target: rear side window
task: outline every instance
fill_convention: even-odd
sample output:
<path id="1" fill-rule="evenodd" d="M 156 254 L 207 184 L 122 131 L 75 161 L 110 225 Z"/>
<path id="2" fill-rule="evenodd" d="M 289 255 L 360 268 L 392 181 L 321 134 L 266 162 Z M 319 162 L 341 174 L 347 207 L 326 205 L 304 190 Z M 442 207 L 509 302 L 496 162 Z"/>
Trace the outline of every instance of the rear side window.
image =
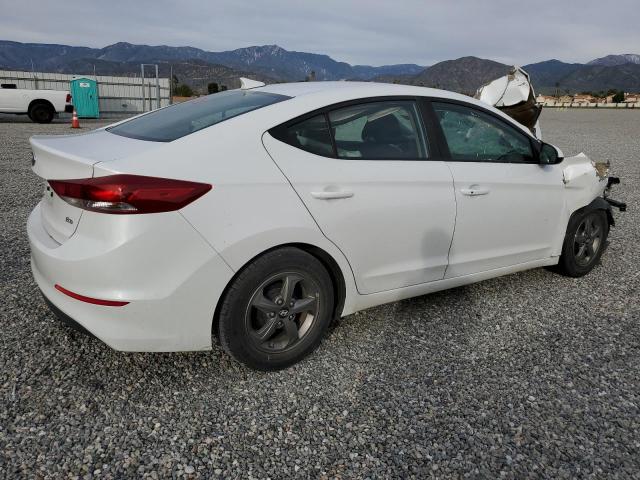
<path id="1" fill-rule="evenodd" d="M 347 159 L 378 160 L 418 160 L 427 158 L 427 147 L 418 109 L 414 101 L 407 100 L 361 103 L 331 110 L 326 114 L 322 113 L 288 126 L 280 126 L 269 131 L 275 138 L 297 148 L 319 155 Z"/>
<path id="2" fill-rule="evenodd" d="M 329 121 L 334 135 L 338 157 L 348 159 L 393 160 L 411 160 L 427 158 L 427 149 L 416 104 L 412 101 L 382 101 L 353 105 L 329 112 Z"/>
<path id="3" fill-rule="evenodd" d="M 330 131 L 324 113 L 310 118 L 283 129 L 276 129 L 273 133 L 276 138 L 290 145 L 317 155 L 332 157 L 334 156 L 332 141 Z"/>
<path id="4" fill-rule="evenodd" d="M 527 163 L 535 161 L 531 143 L 527 135 L 491 116 L 475 109 L 459 105 L 433 102 L 433 107 L 445 137 L 452 159 L 456 161 L 482 161 L 512 163 Z"/>
<path id="5" fill-rule="evenodd" d="M 112 133 L 127 137 L 148 141 L 169 142 L 229 119 L 246 113 L 290 98 L 290 97 L 265 92 L 234 90 L 209 95 L 152 112 L 107 129 Z"/>

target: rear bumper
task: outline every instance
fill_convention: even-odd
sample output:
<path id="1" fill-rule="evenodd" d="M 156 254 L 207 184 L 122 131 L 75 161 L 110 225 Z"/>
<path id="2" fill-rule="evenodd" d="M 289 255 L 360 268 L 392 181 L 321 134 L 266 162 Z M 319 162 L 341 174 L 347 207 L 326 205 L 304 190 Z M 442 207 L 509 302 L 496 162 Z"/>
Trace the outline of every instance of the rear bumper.
<path id="1" fill-rule="evenodd" d="M 73 113 L 74 107 L 72 104 L 68 104 L 66 105 L 65 106 L 65 110 L 64 108 L 65 113 Z"/>
<path id="2" fill-rule="evenodd" d="M 76 324 L 116 350 L 131 351 L 180 351 L 211 349 L 211 326 L 217 301 L 233 273 L 223 260 L 177 212 L 166 214 L 137 216 L 135 220 L 122 216 L 84 213 L 75 234 L 62 244 L 55 242 L 44 229 L 39 205 L 29 216 L 27 228 L 31 249 L 31 263 L 34 279 L 57 315 Z M 122 300 L 130 303 L 119 307 L 92 304 L 71 297 L 54 288 L 56 284 L 81 295 L 97 299 Z"/>
<path id="3" fill-rule="evenodd" d="M 60 321 L 67 326 L 77 331 L 96 338 L 92 333 L 85 328 L 79 323 L 66 314 L 56 306 L 41 292 L 43 298 L 45 302 L 49 308 Z"/>

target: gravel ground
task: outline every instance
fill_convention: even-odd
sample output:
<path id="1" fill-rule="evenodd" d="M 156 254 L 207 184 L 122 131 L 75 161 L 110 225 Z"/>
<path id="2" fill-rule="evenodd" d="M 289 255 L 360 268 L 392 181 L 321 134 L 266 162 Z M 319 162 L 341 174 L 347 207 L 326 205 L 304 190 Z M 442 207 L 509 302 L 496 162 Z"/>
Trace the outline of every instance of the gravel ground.
<path id="1" fill-rule="evenodd" d="M 45 126 L 0 118 L 0 204 L 2 247 L 0 326 L 0 478 L 27 477 L 63 478 L 184 477 L 265 478 L 302 477 L 385 477 L 560 478 L 577 477 L 640 478 L 640 300 L 640 261 L 635 244 L 640 237 L 638 206 L 640 187 L 640 111 L 546 110 L 542 119 L 545 136 L 570 155 L 583 150 L 595 158 L 610 159 L 622 182 L 614 196 L 631 204 L 629 213 L 619 214 L 601 265 L 584 279 L 570 279 L 539 269 L 368 310 L 341 320 L 315 354 L 290 370 L 267 374 L 250 371 L 232 361 L 216 347 L 211 353 L 123 354 L 61 325 L 46 308 L 31 277 L 25 221 L 42 192 L 40 182 L 30 170 L 29 136 L 38 133 L 70 133 L 67 121 Z M 101 124 L 82 121 L 87 129 Z"/>

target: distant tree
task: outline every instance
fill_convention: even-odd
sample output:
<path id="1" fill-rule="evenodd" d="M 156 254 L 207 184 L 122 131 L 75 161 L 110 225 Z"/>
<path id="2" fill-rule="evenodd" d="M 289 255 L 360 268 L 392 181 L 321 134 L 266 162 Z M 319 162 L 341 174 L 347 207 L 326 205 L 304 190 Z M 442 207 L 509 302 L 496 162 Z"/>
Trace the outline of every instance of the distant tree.
<path id="1" fill-rule="evenodd" d="M 624 101 L 625 100 L 625 96 L 623 91 L 617 91 L 613 96 L 612 100 L 614 104 L 615 103 L 620 103 Z"/>
<path id="2" fill-rule="evenodd" d="M 212 94 L 217 93 L 220 91 L 219 88 L 218 83 L 214 82 L 210 82 L 212 83 L 208 83 L 207 88 L 208 94 Z"/>
<path id="3" fill-rule="evenodd" d="M 187 97 L 193 96 L 193 91 L 189 85 L 183 84 L 179 84 L 179 85 L 175 87 L 174 92 L 176 96 L 180 96 Z"/>

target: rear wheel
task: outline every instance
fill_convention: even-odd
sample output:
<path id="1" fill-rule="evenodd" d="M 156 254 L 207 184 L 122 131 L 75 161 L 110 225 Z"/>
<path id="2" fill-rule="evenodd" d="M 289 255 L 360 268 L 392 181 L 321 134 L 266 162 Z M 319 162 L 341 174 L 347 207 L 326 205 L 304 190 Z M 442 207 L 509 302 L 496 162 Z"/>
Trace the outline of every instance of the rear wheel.
<path id="1" fill-rule="evenodd" d="M 580 277 L 585 275 L 593 269 L 602 255 L 608 234 L 609 226 L 606 214 L 603 210 L 588 210 L 574 216 L 569 223 L 559 263 L 559 269 L 562 274 L 573 277 Z"/>
<path id="2" fill-rule="evenodd" d="M 28 114 L 30 119 L 34 122 L 44 124 L 49 123 L 54 119 L 55 111 L 50 104 L 41 102 L 42 103 L 36 103 L 30 107 Z"/>
<path id="3" fill-rule="evenodd" d="M 224 349 L 236 359 L 255 369 L 264 370 L 275 370 L 285 368 L 297 362 L 313 351 L 320 343 L 330 323 L 334 298 L 331 280 L 325 268 L 315 257 L 297 248 L 287 247 L 270 252 L 255 260 L 234 279 L 223 300 L 219 315 L 219 338 Z"/>

